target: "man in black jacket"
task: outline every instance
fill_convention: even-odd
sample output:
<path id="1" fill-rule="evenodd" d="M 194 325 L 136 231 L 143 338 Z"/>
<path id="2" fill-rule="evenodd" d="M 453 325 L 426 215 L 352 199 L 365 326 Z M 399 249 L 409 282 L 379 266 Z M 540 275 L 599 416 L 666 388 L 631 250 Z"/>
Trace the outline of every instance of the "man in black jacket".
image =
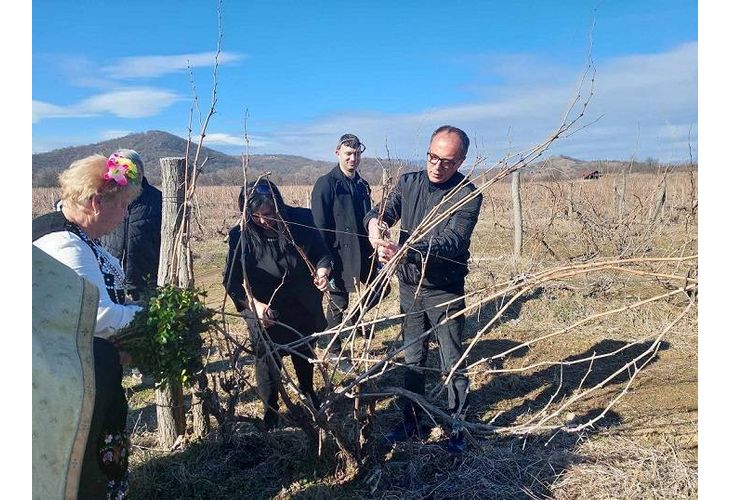
<path id="1" fill-rule="evenodd" d="M 450 374 L 463 355 L 462 338 L 465 321 L 463 316 L 452 317 L 466 306 L 463 298 L 471 234 L 476 224 L 482 200 L 481 194 L 475 194 L 476 187 L 457 171 L 467 156 L 469 137 L 460 129 L 446 125 L 438 128 L 432 135 L 425 170 L 404 174 L 391 194 L 385 201 L 382 221 L 378 221 L 378 209 L 370 210 L 365 219 L 371 244 L 377 250 L 380 262 L 390 261 L 426 218 L 454 210 L 416 242 L 410 241 L 398 268 L 401 310 L 406 314 L 403 324 L 406 370 L 403 388 L 420 395 L 425 395 L 424 373 L 419 369 L 425 365 L 428 352 L 428 331 L 433 327 L 439 343 L 442 374 Z M 422 436 L 429 426 L 421 418 L 421 407 L 405 397 L 401 402 L 405 421 L 385 437 L 391 442 L 405 440 L 415 435 Z M 453 373 L 447 385 L 449 410 L 455 419 L 463 419 L 467 408 L 468 380 L 464 374 Z M 450 453 L 461 453 L 466 445 L 464 435 L 455 424 L 447 445 Z M 401 220 L 399 244 L 388 240 L 389 227 Z"/>
<path id="2" fill-rule="evenodd" d="M 142 177 L 142 190 L 140 196 L 133 201 L 129 208 L 129 216 L 109 235 L 102 237 L 102 243 L 113 255 L 119 259 L 125 271 L 127 291 L 134 300 L 139 300 L 142 291 L 146 288 L 156 286 L 160 253 L 162 209 L 162 192 L 150 184 L 144 176 L 144 167 L 141 157 L 136 151 L 128 149 L 120 149 L 115 152 L 120 156 L 129 159 L 137 166 L 139 173 Z"/>
<path id="3" fill-rule="evenodd" d="M 371 192 L 369 184 L 358 173 L 362 153 L 366 148 L 355 134 L 344 134 L 340 139 L 335 151 L 338 161 L 337 166 L 317 180 L 312 191 L 311 208 L 316 226 L 319 228 L 330 254 L 335 261 L 331 276 L 330 299 L 327 309 L 328 328 L 334 328 L 342 322 L 343 315 L 349 304 L 349 293 L 354 292 L 359 283 L 369 283 L 376 273 L 377 265 L 373 258 L 374 254 L 368 240 L 363 220 L 371 208 Z M 352 365 L 344 357 L 340 357 L 342 348 L 339 336 L 320 336 L 319 347 L 324 348 L 332 341 L 331 347 L 329 351 L 333 358 L 340 358 L 340 369 L 348 371 Z M 379 294 L 376 290 L 366 308 L 373 307 L 379 300 Z M 347 324 L 352 325 L 352 317 Z"/>

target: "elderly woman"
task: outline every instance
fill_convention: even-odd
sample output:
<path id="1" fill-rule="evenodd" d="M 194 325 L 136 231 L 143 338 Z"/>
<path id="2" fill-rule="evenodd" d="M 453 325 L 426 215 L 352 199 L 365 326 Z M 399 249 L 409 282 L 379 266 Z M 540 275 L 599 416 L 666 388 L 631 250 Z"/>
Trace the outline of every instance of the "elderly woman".
<path id="1" fill-rule="evenodd" d="M 268 431 L 278 424 L 278 381 L 280 374 L 282 356 L 290 353 L 301 391 L 318 407 L 319 401 L 313 388 L 313 365 L 306 359 L 314 356 L 309 342 L 301 343 L 291 349 L 282 347 L 326 328 L 327 324 L 322 307 L 322 291 L 326 290 L 331 269 L 331 258 L 316 227 L 310 210 L 286 205 L 277 187 L 267 179 L 261 179 L 242 188 L 238 200 L 239 210 L 247 216 L 243 232 L 238 224 L 229 231 L 229 250 L 223 284 L 235 307 L 246 319 L 255 351 L 256 361 L 255 367 L 257 390 L 265 406 L 264 423 Z M 244 285 L 245 275 L 252 295 L 248 298 Z M 249 299 L 256 313 L 250 309 Z"/>
<path id="2" fill-rule="evenodd" d="M 94 410 L 81 475 L 79 498 L 124 498 L 127 490 L 128 440 L 125 428 L 128 408 L 122 384 L 122 368 L 120 360 L 124 357 L 110 340 L 116 331 L 130 323 L 141 306 L 126 304 L 125 277 L 118 260 L 108 253 L 97 239 L 111 232 L 126 217 L 128 205 L 140 194 L 140 166 L 118 151 L 107 158 L 100 155 L 93 155 L 74 162 L 59 177 L 61 188 L 62 210 L 43 215 L 33 220 L 33 244 L 73 270 L 99 288 L 99 299 L 94 344 L 95 379 L 96 391 Z"/>

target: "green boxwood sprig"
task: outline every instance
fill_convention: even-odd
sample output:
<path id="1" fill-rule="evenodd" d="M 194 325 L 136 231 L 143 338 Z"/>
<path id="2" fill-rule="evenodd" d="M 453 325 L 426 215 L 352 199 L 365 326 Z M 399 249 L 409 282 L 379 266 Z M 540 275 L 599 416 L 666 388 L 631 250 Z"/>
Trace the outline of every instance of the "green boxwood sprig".
<path id="1" fill-rule="evenodd" d="M 206 296 L 206 292 L 195 288 L 181 288 L 170 285 L 165 285 L 154 290 L 142 310 L 137 313 L 130 324 L 118 332 L 116 341 L 120 348 L 131 355 L 133 364 L 143 373 L 152 375 L 160 386 L 165 386 L 170 380 L 180 380 L 185 386 L 193 383 L 192 374 L 200 368 L 200 357 L 202 345 L 201 334 L 207 331 L 215 325 L 214 310 L 205 306 L 203 300 Z"/>

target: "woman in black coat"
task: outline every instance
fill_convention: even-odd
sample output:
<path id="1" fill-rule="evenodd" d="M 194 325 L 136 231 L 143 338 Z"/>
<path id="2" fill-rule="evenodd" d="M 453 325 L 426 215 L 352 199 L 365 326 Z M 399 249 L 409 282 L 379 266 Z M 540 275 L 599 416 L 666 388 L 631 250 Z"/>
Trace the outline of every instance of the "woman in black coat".
<path id="1" fill-rule="evenodd" d="M 257 389 L 265 407 L 264 422 L 268 430 L 278 424 L 278 382 L 280 375 L 282 356 L 290 353 L 301 391 L 318 407 L 319 403 L 313 387 L 313 365 L 306 358 L 314 358 L 310 343 L 304 342 L 291 349 L 285 346 L 326 328 L 327 323 L 322 309 L 322 292 L 327 289 L 332 263 L 320 234 L 314 225 L 311 210 L 286 205 L 277 187 L 267 179 L 260 179 L 242 188 L 239 197 L 239 210 L 246 215 L 242 230 L 238 224 L 229 231 L 229 249 L 223 284 L 238 311 L 242 314 L 247 323 L 256 357 L 256 379 Z M 249 299 L 244 286 L 244 273 L 252 295 Z"/>

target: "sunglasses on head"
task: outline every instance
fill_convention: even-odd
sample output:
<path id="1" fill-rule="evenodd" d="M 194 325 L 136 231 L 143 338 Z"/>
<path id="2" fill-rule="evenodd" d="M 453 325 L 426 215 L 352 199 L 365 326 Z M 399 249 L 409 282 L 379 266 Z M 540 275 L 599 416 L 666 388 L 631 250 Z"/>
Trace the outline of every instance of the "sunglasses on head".
<path id="1" fill-rule="evenodd" d="M 353 139 L 349 139 L 343 141 L 338 144 L 337 149 L 344 145 L 345 146 L 355 149 L 361 155 L 366 149 L 365 145 L 358 141 Z"/>
<path id="2" fill-rule="evenodd" d="M 273 193 L 269 184 L 270 183 L 263 181 L 265 182 L 260 182 L 255 185 L 250 194 L 260 194 L 264 195 L 273 196 Z"/>

